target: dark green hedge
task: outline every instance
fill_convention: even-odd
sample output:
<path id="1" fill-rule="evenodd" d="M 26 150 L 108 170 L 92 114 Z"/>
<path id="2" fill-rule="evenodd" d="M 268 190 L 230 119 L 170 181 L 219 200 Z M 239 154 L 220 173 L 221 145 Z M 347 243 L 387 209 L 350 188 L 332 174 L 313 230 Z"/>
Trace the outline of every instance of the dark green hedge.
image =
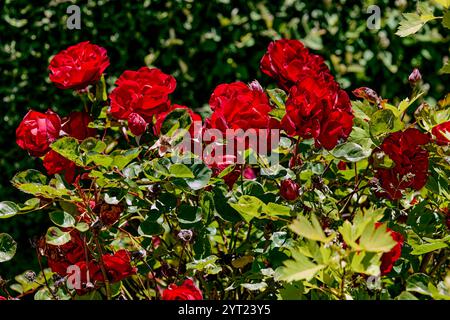
<path id="1" fill-rule="evenodd" d="M 442 32 L 437 25 L 426 26 L 419 37 L 402 39 L 394 35 L 402 11 L 414 11 L 415 1 L 374 1 L 297 1 L 293 0 L 275 1 L 222 0 L 198 1 L 165 0 L 161 1 L 64 1 L 60 0 L 42 1 L 42 6 L 27 0 L 3 0 L 0 21 L 0 87 L 2 130 L 0 137 L 2 152 L 0 163 L 0 200 L 18 200 L 24 197 L 10 187 L 9 180 L 17 170 L 41 165 L 39 160 L 33 160 L 15 145 L 15 128 L 29 108 L 44 110 L 49 107 L 64 115 L 80 106 L 79 100 L 74 98 L 71 92 L 58 90 L 49 82 L 47 69 L 49 57 L 70 45 L 87 40 L 107 48 L 112 65 L 107 69 L 110 85 L 125 69 L 136 69 L 146 64 L 156 66 L 177 78 L 178 86 L 172 100 L 198 110 L 205 106 L 214 87 L 220 83 L 237 80 L 250 81 L 258 78 L 265 86 L 271 82 L 259 70 L 259 62 L 270 40 L 281 37 L 302 39 L 310 48 L 325 56 L 341 84 L 349 90 L 366 85 L 377 90 L 386 98 L 403 97 L 409 93 L 407 78 L 413 67 L 420 67 L 426 83 L 430 84 L 430 95 L 439 98 L 444 90 L 444 84 L 449 82 L 448 76 L 438 76 L 437 71 L 442 65 L 442 58 L 449 54 L 448 39 L 443 39 Z M 27 239 L 37 234 L 44 218 L 37 214 L 6 222 L 0 220 L 0 232 L 9 232 L 19 239 L 19 254 L 15 262 L 25 261 L 26 257 L 20 255 L 28 246 Z M 67 30 L 66 25 L 66 9 L 73 2 L 82 8 L 82 30 Z M 379 4 L 382 14 L 382 30 L 369 30 L 366 25 L 368 4 Z"/>

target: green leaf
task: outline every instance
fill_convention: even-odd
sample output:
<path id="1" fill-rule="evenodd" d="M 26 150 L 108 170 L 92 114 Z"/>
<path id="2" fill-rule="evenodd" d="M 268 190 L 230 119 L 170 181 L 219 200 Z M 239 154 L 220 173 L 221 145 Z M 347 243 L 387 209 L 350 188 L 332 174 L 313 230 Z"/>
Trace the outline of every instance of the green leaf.
<path id="1" fill-rule="evenodd" d="M 387 109 L 383 109 L 379 110 L 373 114 L 372 118 L 369 123 L 370 132 L 371 136 L 375 138 L 379 138 L 391 132 L 398 131 L 402 129 L 403 125 L 399 118 L 391 110 Z"/>
<path id="2" fill-rule="evenodd" d="M 450 29 L 450 10 L 447 10 L 444 14 L 442 23 L 445 28 Z"/>
<path id="3" fill-rule="evenodd" d="M 428 275 L 421 273 L 417 273 L 412 275 L 407 279 L 406 286 L 406 290 L 410 292 L 415 292 L 420 294 L 427 295 L 431 296 L 432 294 L 428 288 L 428 284 L 430 283 L 430 279 Z"/>
<path id="4" fill-rule="evenodd" d="M 201 221 L 203 217 L 203 212 L 201 207 L 194 207 L 187 204 L 181 204 L 179 207 L 177 216 L 179 223 L 185 227 L 188 227 Z"/>
<path id="5" fill-rule="evenodd" d="M 82 151 L 89 152 L 89 151 L 98 153 L 102 153 L 106 148 L 106 144 L 102 141 L 92 137 L 89 137 L 81 142 L 79 149 Z"/>
<path id="6" fill-rule="evenodd" d="M 46 184 L 47 182 L 47 177 L 38 171 L 33 169 L 29 169 L 18 173 L 13 177 L 11 181 L 14 186 L 31 183 L 42 184 Z"/>
<path id="7" fill-rule="evenodd" d="M 2 201 L 4 202 L 0 202 L 0 219 L 10 218 L 18 213 L 20 209 L 16 203 L 8 201 Z"/>
<path id="8" fill-rule="evenodd" d="M 439 70 L 439 73 L 444 74 L 450 74 L 450 61 L 447 61 L 445 65 Z"/>
<path id="9" fill-rule="evenodd" d="M 300 215 L 290 226 L 290 229 L 295 233 L 307 239 L 324 242 L 328 242 L 330 240 L 326 236 L 316 216 L 314 215 L 311 216 L 311 222 L 305 217 Z"/>
<path id="10" fill-rule="evenodd" d="M 290 282 L 300 280 L 311 280 L 315 276 L 317 272 L 326 267 L 325 265 L 317 264 L 314 263 L 309 259 L 300 251 L 297 249 L 293 249 L 292 254 L 293 260 L 288 260 L 284 262 L 284 266 L 277 269 L 277 275 L 276 279 L 285 281 Z"/>
<path id="11" fill-rule="evenodd" d="M 156 235 L 163 234 L 165 230 L 164 229 L 159 223 L 151 219 L 144 219 L 146 220 L 142 221 L 138 229 L 138 233 L 141 235 L 146 236 L 151 236 Z"/>
<path id="12" fill-rule="evenodd" d="M 281 89 L 277 88 L 273 89 L 270 89 L 266 90 L 270 98 L 270 100 L 274 102 L 278 108 L 283 109 L 285 109 L 285 104 L 287 97 L 287 95 L 285 91 Z"/>
<path id="13" fill-rule="evenodd" d="M 419 300 L 413 294 L 407 291 L 403 291 L 402 293 L 395 298 L 395 300 Z"/>
<path id="14" fill-rule="evenodd" d="M 133 148 L 125 151 L 121 151 L 117 150 L 111 153 L 111 156 L 113 156 L 113 160 L 110 166 L 112 166 L 116 167 L 120 170 L 124 169 L 131 161 L 138 157 L 140 152 L 140 148 Z"/>
<path id="15" fill-rule="evenodd" d="M 359 244 L 362 249 L 366 251 L 373 252 L 388 252 L 395 246 L 395 242 L 387 231 L 387 227 L 383 224 L 376 229 L 375 224 L 370 224 L 365 227 L 363 232 L 360 238 L 360 242 Z"/>
<path id="16" fill-rule="evenodd" d="M 191 262 L 186 265 L 186 269 L 189 270 L 201 271 L 205 273 L 206 274 L 217 274 L 221 272 L 222 271 L 222 267 L 221 266 L 216 264 L 216 262 L 219 258 L 215 255 L 211 255 L 211 256 L 199 260 L 195 260 Z"/>
<path id="17" fill-rule="evenodd" d="M 170 176 L 178 178 L 195 178 L 194 174 L 192 172 L 186 165 L 177 163 L 170 166 L 169 171 Z"/>
<path id="18" fill-rule="evenodd" d="M 171 136 L 179 129 L 186 130 L 186 132 L 190 128 L 192 121 L 191 117 L 186 109 L 182 109 L 178 108 L 179 109 L 175 109 L 167 115 L 161 127 L 161 133 L 167 136 Z"/>
<path id="19" fill-rule="evenodd" d="M 256 217 L 260 217 L 263 213 L 265 205 L 261 200 L 253 196 L 244 195 L 238 199 L 238 203 L 230 203 L 230 206 L 243 216 L 248 223 L 252 218 Z"/>
<path id="20" fill-rule="evenodd" d="M 14 256 L 16 252 L 17 248 L 17 244 L 14 240 L 10 235 L 5 233 L 1 233 L 0 236 L 0 263 L 5 262 L 11 260 Z"/>
<path id="21" fill-rule="evenodd" d="M 430 10 L 423 4 L 419 4 L 418 9 L 419 13 L 404 13 L 403 16 L 404 19 L 401 21 L 396 34 L 401 37 L 405 37 L 414 34 L 420 30 L 426 23 L 436 18 Z"/>
<path id="22" fill-rule="evenodd" d="M 414 250 L 410 253 L 413 255 L 422 255 L 426 253 L 445 248 L 449 247 L 447 246 L 449 245 L 443 242 L 435 242 L 433 243 L 428 243 L 417 245 L 412 245 L 413 249 Z"/>
<path id="23" fill-rule="evenodd" d="M 188 167 L 195 177 L 191 178 L 182 178 L 184 179 L 177 178 L 173 180 L 173 183 L 180 186 L 184 186 L 189 188 L 193 190 L 199 190 L 203 188 L 208 184 L 211 177 L 212 173 L 211 169 L 207 167 L 204 163 L 196 163 L 189 166 Z"/>
<path id="24" fill-rule="evenodd" d="M 369 275 L 378 276 L 380 273 L 380 262 L 381 254 L 379 253 L 359 251 L 354 251 L 350 254 L 349 258 L 351 262 L 350 265 L 351 270 L 357 273 L 361 273 Z"/>
<path id="25" fill-rule="evenodd" d="M 72 137 L 62 137 L 51 144 L 51 148 L 65 158 L 70 160 L 79 166 L 85 166 L 80 156 L 79 148 L 79 144 L 77 139 Z"/>
<path id="26" fill-rule="evenodd" d="M 435 2 L 439 4 L 445 8 L 449 8 L 450 6 L 450 0 L 434 0 Z"/>
<path id="27" fill-rule="evenodd" d="M 69 232 L 64 232 L 60 229 L 56 227 L 50 227 L 47 232 L 45 236 L 46 243 L 50 244 L 51 245 L 59 246 L 63 245 L 71 240 L 71 237 Z"/>
<path id="28" fill-rule="evenodd" d="M 76 222 L 74 217 L 68 213 L 63 211 L 56 211 L 49 213 L 49 216 L 51 221 L 58 226 L 65 228 L 72 227 L 74 226 Z"/>

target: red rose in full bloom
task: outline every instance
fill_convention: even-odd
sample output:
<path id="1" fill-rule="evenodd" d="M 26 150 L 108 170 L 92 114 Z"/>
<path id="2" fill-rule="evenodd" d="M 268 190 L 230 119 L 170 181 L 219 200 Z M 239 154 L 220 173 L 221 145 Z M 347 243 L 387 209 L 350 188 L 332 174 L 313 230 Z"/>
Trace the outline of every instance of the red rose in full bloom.
<path id="1" fill-rule="evenodd" d="M 49 175 L 53 175 L 55 174 L 64 172 L 64 176 L 67 182 L 72 183 L 74 178 L 76 167 L 75 163 L 65 158 L 58 153 L 52 150 L 50 150 L 45 156 L 43 160 L 43 164 Z"/>
<path id="2" fill-rule="evenodd" d="M 131 113 L 128 117 L 128 126 L 130 130 L 135 136 L 139 136 L 143 134 L 145 131 L 147 127 L 147 123 L 139 114 L 135 113 Z"/>
<path id="3" fill-rule="evenodd" d="M 414 128 L 410 128 L 406 130 L 393 133 L 388 136 L 376 152 L 383 152 L 388 155 L 395 165 L 391 168 L 376 168 L 375 177 L 378 179 L 383 191 L 376 193 L 380 196 L 384 196 L 393 200 L 402 198 L 402 191 L 410 188 L 414 190 L 419 190 L 427 183 L 429 156 L 428 151 L 421 147 L 430 141 L 430 137 Z"/>
<path id="4" fill-rule="evenodd" d="M 297 199 L 299 195 L 300 186 L 294 181 L 291 179 L 286 179 L 281 182 L 280 191 L 280 193 L 283 198 L 287 200 L 292 201 Z"/>
<path id="5" fill-rule="evenodd" d="M 305 76 L 292 87 L 289 93 L 289 97 L 286 103 L 286 113 L 281 122 L 281 126 L 289 136 L 299 136 L 305 139 L 314 138 L 317 147 L 323 147 L 328 150 L 332 149 L 341 141 L 345 141 L 351 133 L 354 118 L 349 97 L 345 91 L 341 90 L 331 75 L 322 74 L 315 76 Z"/>
<path id="6" fill-rule="evenodd" d="M 149 124 L 152 120 L 153 116 L 166 111 L 169 109 L 170 103 L 168 95 L 174 91 L 176 86 L 176 80 L 171 76 L 164 73 L 156 68 L 151 69 L 147 67 L 143 67 L 136 71 L 127 70 L 120 76 L 116 82 L 117 87 L 112 92 L 110 96 L 111 102 L 111 107 L 110 112 L 114 118 L 126 120 L 131 113 L 137 113 Z"/>
<path id="7" fill-rule="evenodd" d="M 396 232 L 389 228 L 387 228 L 387 232 L 389 232 L 392 238 L 396 243 L 394 247 L 388 252 L 383 253 L 381 260 L 381 264 L 380 268 L 381 272 L 381 275 L 385 275 L 389 273 L 392 269 L 395 263 L 401 256 L 401 252 L 404 240 L 403 236 L 400 233 Z M 379 222 L 375 224 L 377 228 L 383 224 Z"/>
<path id="8" fill-rule="evenodd" d="M 432 133 L 435 137 L 435 140 L 437 144 L 442 145 L 446 145 L 450 144 L 450 140 L 442 133 L 444 133 L 448 135 L 450 134 L 450 120 L 446 122 L 442 123 L 432 128 Z"/>
<path id="9" fill-rule="evenodd" d="M 49 267 L 55 272 L 62 276 L 66 275 L 68 267 L 77 263 L 78 262 L 86 259 L 85 246 L 84 242 L 81 238 L 80 233 L 75 229 L 70 232 L 71 240 L 63 245 L 59 246 L 51 245 L 45 243 L 45 238 L 42 242 L 40 246 L 43 250 L 44 254 L 47 258 Z"/>
<path id="10" fill-rule="evenodd" d="M 163 291 L 162 296 L 162 300 L 203 300 L 202 292 L 197 288 L 192 280 L 188 279 L 183 282 L 183 284 L 179 286 L 175 284 L 170 284 L 168 288 Z"/>
<path id="11" fill-rule="evenodd" d="M 99 46 L 92 44 L 87 41 L 79 43 L 64 50 L 55 55 L 52 59 L 49 66 L 50 73 L 49 78 L 58 88 L 65 89 L 74 89 L 79 90 L 83 89 L 89 85 L 95 83 L 100 79 L 103 72 L 109 65 L 109 59 L 106 50 Z"/>
<path id="12" fill-rule="evenodd" d="M 89 137 L 94 137 L 97 131 L 93 128 L 88 128 L 88 124 L 93 121 L 89 114 L 83 111 L 79 112 L 71 112 L 68 117 L 64 119 L 62 126 L 62 130 L 70 136 L 75 138 L 79 140 L 83 140 Z"/>
<path id="13" fill-rule="evenodd" d="M 103 262 L 106 270 L 107 276 L 109 281 L 113 282 L 117 282 L 129 276 L 133 275 L 137 273 L 137 269 L 131 266 L 131 262 L 129 253 L 125 250 L 120 250 L 112 255 L 110 254 L 106 254 L 102 256 Z M 97 269 L 95 274 L 91 272 L 93 275 L 93 279 L 97 281 L 104 281 L 103 275 L 101 269 Z"/>
<path id="14" fill-rule="evenodd" d="M 261 60 L 260 67 L 263 72 L 276 80 L 283 89 L 288 90 L 305 75 L 324 73 L 329 73 L 329 70 L 324 61 L 320 56 L 312 54 L 309 51 L 300 41 L 296 40 L 281 39 L 270 43 L 266 53 Z"/>
<path id="15" fill-rule="evenodd" d="M 191 126 L 189 131 L 190 131 L 191 136 L 194 136 L 194 122 L 199 122 L 197 123 L 201 124 L 202 120 L 201 116 L 198 114 L 194 112 L 189 108 L 185 106 L 176 104 L 173 104 L 170 108 L 170 109 L 157 115 L 156 120 L 154 126 L 154 131 L 156 135 L 159 135 L 161 130 L 162 125 L 167 116 L 173 111 L 177 109 L 182 109 L 187 111 L 191 119 Z"/>
<path id="16" fill-rule="evenodd" d="M 46 154 L 50 148 L 50 144 L 58 138 L 60 134 L 61 125 L 61 121 L 58 115 L 50 110 L 45 113 L 41 113 L 36 111 L 30 110 L 25 116 L 16 131 L 16 141 L 20 148 L 28 151 L 30 155 L 40 157 Z"/>
<path id="17" fill-rule="evenodd" d="M 216 87 L 210 99 L 209 103 L 213 112 L 210 118 L 206 120 L 206 127 L 218 129 L 224 133 L 227 129 L 266 129 L 270 127 L 271 121 L 269 113 L 272 109 L 267 96 L 262 89 L 251 87 L 242 82 L 235 82 L 228 84 L 222 84 Z"/>

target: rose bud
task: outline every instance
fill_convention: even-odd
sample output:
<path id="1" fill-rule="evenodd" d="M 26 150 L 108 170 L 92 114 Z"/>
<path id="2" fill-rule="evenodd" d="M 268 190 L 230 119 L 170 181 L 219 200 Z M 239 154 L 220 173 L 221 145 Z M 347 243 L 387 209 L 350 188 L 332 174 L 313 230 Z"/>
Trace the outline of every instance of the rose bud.
<path id="1" fill-rule="evenodd" d="M 419 70 L 420 69 L 415 68 L 410 75 L 409 74 L 408 81 L 409 81 L 411 85 L 415 85 L 422 80 L 422 76 Z"/>
<path id="2" fill-rule="evenodd" d="M 130 130 L 135 136 L 139 136 L 143 134 L 147 128 L 147 124 L 145 120 L 139 114 L 135 113 L 131 113 L 128 117 L 128 126 Z"/>
<path id="3" fill-rule="evenodd" d="M 16 141 L 20 148 L 28 151 L 31 156 L 40 157 L 46 154 L 50 148 L 50 144 L 58 138 L 60 134 L 61 125 L 61 121 L 58 115 L 50 110 L 45 113 L 41 113 L 36 111 L 30 110 L 25 116 L 16 131 Z"/>
<path id="4" fill-rule="evenodd" d="M 299 194 L 299 190 L 300 188 L 298 184 L 294 181 L 291 179 L 286 179 L 281 182 L 281 184 L 280 193 L 283 198 L 290 201 L 295 200 L 296 200 Z"/>

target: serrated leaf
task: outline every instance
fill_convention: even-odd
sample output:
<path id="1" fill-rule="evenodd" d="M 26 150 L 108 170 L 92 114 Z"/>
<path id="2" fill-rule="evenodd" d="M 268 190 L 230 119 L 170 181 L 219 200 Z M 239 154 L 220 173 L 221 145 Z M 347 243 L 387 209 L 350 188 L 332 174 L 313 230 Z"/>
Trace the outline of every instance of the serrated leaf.
<path id="1" fill-rule="evenodd" d="M 376 229 L 375 224 L 371 224 L 366 226 L 359 240 L 359 244 L 362 249 L 366 251 L 373 252 L 389 252 L 396 244 L 391 235 L 387 231 L 386 225 L 382 225 L 377 228 Z"/>
<path id="2" fill-rule="evenodd" d="M 315 215 L 311 215 L 311 223 L 305 216 L 300 216 L 290 225 L 290 229 L 297 234 L 305 238 L 318 241 L 324 242 L 328 242 L 330 240 L 326 236 L 320 224 Z"/>
<path id="3" fill-rule="evenodd" d="M 405 37 L 414 34 L 420 30 L 426 23 L 434 19 L 435 18 L 430 10 L 422 4 L 418 4 L 418 9 L 419 13 L 404 13 L 403 16 L 404 19 L 401 21 L 396 34 L 401 37 Z"/>
<path id="4" fill-rule="evenodd" d="M 288 260 L 284 262 L 284 266 L 277 269 L 277 280 L 281 280 L 289 282 L 301 280 L 311 280 L 316 274 L 320 270 L 326 267 L 325 265 L 317 264 L 314 263 L 299 251 L 295 248 L 292 252 L 293 260 Z"/>

